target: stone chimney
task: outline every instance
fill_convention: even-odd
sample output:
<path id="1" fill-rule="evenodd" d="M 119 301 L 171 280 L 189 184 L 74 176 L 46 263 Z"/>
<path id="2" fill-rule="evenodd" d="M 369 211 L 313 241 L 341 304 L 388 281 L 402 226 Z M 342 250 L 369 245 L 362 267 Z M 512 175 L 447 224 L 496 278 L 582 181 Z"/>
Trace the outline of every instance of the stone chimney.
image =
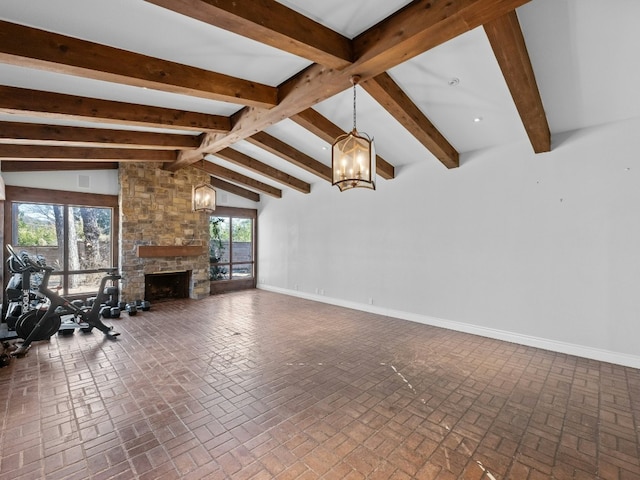
<path id="1" fill-rule="evenodd" d="M 209 175 L 193 167 L 185 167 L 173 173 L 162 168 L 162 163 L 146 162 L 142 163 L 121 163 L 119 169 L 120 193 L 119 267 L 122 275 L 120 296 L 122 301 L 128 302 L 145 298 L 145 275 L 170 272 L 189 272 L 189 297 L 193 299 L 204 298 L 210 294 L 209 270 L 209 215 L 202 212 L 192 212 L 191 196 L 193 186 L 210 180 Z M 140 253 L 140 245 L 144 248 L 145 254 Z"/>

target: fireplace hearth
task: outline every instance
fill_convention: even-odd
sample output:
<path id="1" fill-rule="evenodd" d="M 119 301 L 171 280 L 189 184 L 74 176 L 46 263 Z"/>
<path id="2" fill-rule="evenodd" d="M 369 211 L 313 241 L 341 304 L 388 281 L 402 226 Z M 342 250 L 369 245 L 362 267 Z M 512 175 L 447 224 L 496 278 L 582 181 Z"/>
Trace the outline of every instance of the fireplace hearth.
<path id="1" fill-rule="evenodd" d="M 145 299 L 152 302 L 164 301 L 174 299 L 185 298 L 189 298 L 189 287 L 191 275 L 191 271 L 181 271 L 177 272 L 160 272 L 145 275 Z"/>

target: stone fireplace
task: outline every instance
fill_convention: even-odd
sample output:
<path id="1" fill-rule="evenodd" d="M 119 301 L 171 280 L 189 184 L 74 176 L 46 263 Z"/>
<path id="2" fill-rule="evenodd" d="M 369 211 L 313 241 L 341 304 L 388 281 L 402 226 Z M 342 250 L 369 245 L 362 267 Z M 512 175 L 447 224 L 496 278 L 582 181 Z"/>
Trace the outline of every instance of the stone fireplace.
<path id="1" fill-rule="evenodd" d="M 122 301 L 128 302 L 145 298 L 145 275 L 163 275 L 178 272 L 188 272 L 188 297 L 194 299 L 204 298 L 210 294 L 208 245 L 209 241 L 209 217 L 205 212 L 191 212 L 192 186 L 209 181 L 209 175 L 192 167 L 186 167 L 174 172 L 163 170 L 161 163 L 146 162 L 142 163 L 121 163 L 119 169 L 120 193 L 119 265 L 122 276 L 120 297 Z"/>

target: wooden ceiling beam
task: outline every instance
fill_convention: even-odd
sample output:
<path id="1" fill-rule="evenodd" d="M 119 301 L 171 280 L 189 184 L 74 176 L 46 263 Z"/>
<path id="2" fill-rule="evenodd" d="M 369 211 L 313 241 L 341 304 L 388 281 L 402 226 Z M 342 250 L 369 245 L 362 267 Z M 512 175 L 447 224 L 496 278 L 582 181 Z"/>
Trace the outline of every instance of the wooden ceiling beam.
<path id="1" fill-rule="evenodd" d="M 550 131 L 544 108 L 519 22 L 515 10 L 502 16 L 485 23 L 484 28 L 499 65 L 533 148 L 536 153 L 548 152 L 551 148 L 551 138 Z"/>
<path id="2" fill-rule="evenodd" d="M 263 163 L 256 159 L 231 148 L 227 148 L 215 153 L 215 155 L 234 164 L 247 169 L 283 184 L 300 192 L 306 194 L 311 192 L 311 185 L 303 181 L 271 166 Z"/>
<path id="3" fill-rule="evenodd" d="M 200 164 L 193 165 L 196 167 L 206 172 L 210 175 L 244 185 L 253 190 L 256 190 L 277 198 L 281 198 L 282 194 L 281 190 L 259 181 L 224 167 L 205 161 L 204 165 Z"/>
<path id="4" fill-rule="evenodd" d="M 7 86 L 0 86 L 0 112 L 16 114 L 25 114 L 42 118 L 66 118 L 105 123 L 175 129 L 201 132 L 206 131 L 226 132 L 230 130 L 231 122 L 229 117 L 157 107 L 104 100 Z"/>
<path id="5" fill-rule="evenodd" d="M 459 154 L 455 149 L 387 73 L 383 73 L 361 83 L 362 87 L 410 133 L 421 143 L 441 162 L 448 168 L 457 168 L 459 164 Z"/>
<path id="6" fill-rule="evenodd" d="M 444 43 L 460 35 L 495 19 L 529 2 L 531 0 L 416 0 L 396 12 L 384 20 L 353 39 L 354 64 L 363 80 L 377 75 L 424 52 Z"/>
<path id="7" fill-rule="evenodd" d="M 25 145 L 10 145 L 0 144 L 0 160 L 11 160 L 34 161 L 46 160 L 69 161 L 76 161 L 81 160 L 91 162 L 167 162 L 176 158 L 178 152 L 166 150 L 155 150 L 112 148 L 92 148 L 57 146 Z"/>
<path id="8" fill-rule="evenodd" d="M 278 139 L 264 132 L 259 132 L 245 139 L 250 143 L 259 147 L 319 177 L 330 182 L 332 181 L 332 173 L 330 167 L 318 161 Z"/>
<path id="9" fill-rule="evenodd" d="M 87 170 L 110 170 L 119 168 L 119 162 L 100 162 L 48 161 L 31 161 L 9 160 L 2 160 L 2 172 L 29 172 L 52 171 Z"/>
<path id="10" fill-rule="evenodd" d="M 277 88 L 190 66 L 180 64 L 78 39 L 4 21 L 0 21 L 0 62 L 24 67 L 40 69 L 82 77 L 209 99 L 265 108 L 269 108 L 277 104 Z"/>
<path id="11" fill-rule="evenodd" d="M 232 116 L 232 129 L 228 134 L 208 133 L 204 136 L 200 148 L 192 152 L 183 152 L 176 163 L 167 167 L 172 171 L 199 160 L 203 153 L 214 153 L 250 136 L 282 120 L 292 116 L 351 87 L 351 76 L 360 74 L 363 80 L 376 76 L 421 53 L 501 16 L 531 0 L 460 0 L 455 2 L 447 1 L 420 0 L 413 2 L 354 39 L 354 63 L 341 70 L 329 68 L 319 64 L 313 64 L 278 87 L 280 98 L 278 105 L 269 110 L 245 107 Z M 190 0 L 197 3 L 205 0 Z M 453 157 L 449 162 L 457 161 Z"/>
<path id="12" fill-rule="evenodd" d="M 248 199 L 255 202 L 260 202 L 260 196 L 259 194 L 218 178 L 214 177 L 211 177 L 211 185 L 218 189 L 220 189 L 228 192 Z"/>
<path id="13" fill-rule="evenodd" d="M 293 115 L 290 119 L 328 143 L 332 145 L 336 138 L 346 133 L 339 127 L 333 123 L 328 119 L 312 108 L 309 108 L 297 114 Z M 395 178 L 395 167 L 389 163 L 380 156 L 376 154 L 376 174 L 388 180 Z"/>
<path id="14" fill-rule="evenodd" d="M 348 66 L 352 59 L 351 43 L 349 39 L 274 0 L 249 1 L 227 0 L 145 0 L 148 2 L 254 40 L 307 59 L 316 63 L 339 69 Z"/>
<path id="15" fill-rule="evenodd" d="M 200 143 L 199 136 L 135 131 L 127 130 L 104 129 L 69 126 L 15 122 L 0 122 L 0 143 L 5 144 L 28 145 L 45 145 L 99 147 L 118 147 L 171 150 L 188 149 L 195 149 Z"/>

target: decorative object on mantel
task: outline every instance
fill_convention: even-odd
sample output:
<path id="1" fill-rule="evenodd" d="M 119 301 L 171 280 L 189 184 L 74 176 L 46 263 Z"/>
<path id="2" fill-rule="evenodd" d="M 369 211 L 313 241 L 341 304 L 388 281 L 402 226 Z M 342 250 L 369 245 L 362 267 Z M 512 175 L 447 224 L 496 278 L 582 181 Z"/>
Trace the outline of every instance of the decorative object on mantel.
<path id="1" fill-rule="evenodd" d="M 202 183 L 193 187 L 192 194 L 192 211 L 203 211 L 211 213 L 211 212 L 215 211 L 216 205 L 216 191 L 210 183 Z M 202 162 L 204 168 L 204 156 Z"/>
<path id="2" fill-rule="evenodd" d="M 356 128 L 356 86 L 361 77 L 354 75 L 351 79 L 353 86 L 353 129 L 350 133 L 339 136 L 332 145 L 332 185 L 337 185 L 340 191 L 358 187 L 375 189 L 375 180 L 376 158 L 373 139 L 363 132 L 358 132 Z"/>
<path id="3" fill-rule="evenodd" d="M 170 245 L 166 246 L 154 245 L 137 245 L 137 258 L 169 257 L 186 256 L 195 256 L 202 255 L 205 251 L 205 246 L 192 246 Z"/>

